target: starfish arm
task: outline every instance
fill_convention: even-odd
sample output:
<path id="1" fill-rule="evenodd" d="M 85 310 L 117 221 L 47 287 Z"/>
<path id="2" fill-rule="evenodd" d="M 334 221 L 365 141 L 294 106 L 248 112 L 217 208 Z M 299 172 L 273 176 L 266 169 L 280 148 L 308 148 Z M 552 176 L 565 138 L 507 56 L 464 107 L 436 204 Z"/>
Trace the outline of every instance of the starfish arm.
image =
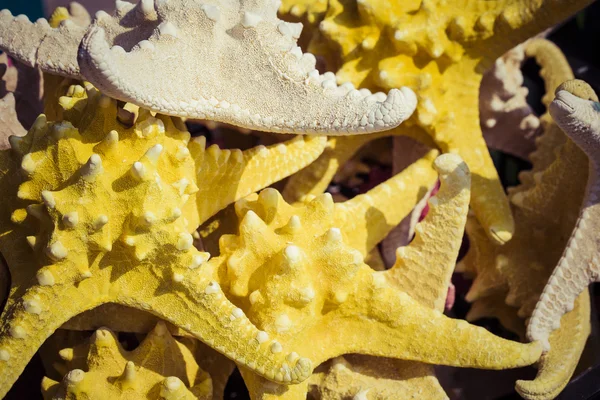
<path id="1" fill-rule="evenodd" d="M 541 354 L 541 346 L 538 342 L 526 344 L 514 342 L 497 337 L 483 328 L 472 325 L 465 321 L 448 318 L 438 311 L 424 306 L 405 293 L 390 287 L 377 287 L 381 280 L 375 277 L 382 272 L 375 272 L 373 276 L 373 288 L 366 287 L 360 290 L 365 292 L 344 306 L 344 311 L 327 314 L 315 329 L 319 330 L 322 339 L 318 346 L 303 349 L 305 353 L 316 365 L 340 354 L 355 353 L 373 355 L 434 364 L 489 369 L 505 369 L 529 365 L 537 361 Z M 344 314 L 346 310 L 352 310 L 352 315 L 362 315 L 361 319 L 351 318 Z M 345 332 L 344 339 L 340 340 L 339 332 Z M 369 336 L 372 340 L 364 341 Z"/>
<path id="2" fill-rule="evenodd" d="M 258 330 L 242 311 L 233 305 L 226 297 L 218 283 L 213 277 L 212 261 L 198 269 L 186 268 L 176 269 L 170 277 L 169 289 L 164 288 L 165 282 L 159 278 L 152 282 L 146 275 L 134 277 L 132 273 L 128 280 L 137 281 L 135 293 L 131 292 L 132 285 L 124 286 L 117 296 L 116 302 L 123 305 L 148 311 L 173 324 L 181 327 L 222 354 L 260 375 L 272 380 L 288 384 L 301 382 L 310 376 L 312 369 L 310 360 L 298 357 L 291 361 L 285 359 L 291 353 L 285 349 L 277 353 L 272 352 L 269 339 L 263 340 L 265 333 Z M 279 372 L 284 364 L 289 365 L 290 381 L 284 381 Z"/>
<path id="3" fill-rule="evenodd" d="M 516 385 L 516 389 L 523 398 L 530 400 L 539 400 L 554 399 L 562 390 L 566 386 L 574 372 L 585 346 L 591 330 L 590 317 L 590 298 L 588 289 L 583 291 L 577 299 L 573 310 L 563 316 L 561 320 L 561 327 L 550 335 L 549 340 L 552 350 L 541 357 L 539 365 L 539 371 L 535 379 L 531 381 L 519 380 Z"/>
<path id="4" fill-rule="evenodd" d="M 85 30 L 70 20 L 65 20 L 56 28 L 52 28 L 45 19 L 40 19 L 33 24 L 25 15 L 13 17 L 9 10 L 1 10 L 0 15 L 0 48 L 19 61 L 31 67 L 39 68 L 48 73 L 62 75 L 68 77 L 79 78 L 79 68 L 77 64 L 77 49 L 83 37 Z"/>
<path id="5" fill-rule="evenodd" d="M 9 136 L 16 136 L 23 137 L 27 132 L 20 123 L 18 119 L 15 107 L 15 98 L 13 93 L 8 93 L 4 98 L 0 99 L 0 142 L 0 149 L 5 149 L 10 146 L 8 140 Z"/>
<path id="6" fill-rule="evenodd" d="M 235 150 L 222 150 L 214 145 L 205 150 L 205 138 L 200 138 L 192 142 L 189 147 L 192 157 L 196 161 L 197 179 L 200 191 L 196 194 L 200 225 L 209 218 L 230 204 L 254 192 L 261 190 L 307 166 L 321 155 L 326 145 L 326 137 L 298 137 L 285 142 L 267 147 L 259 146 L 245 151 Z"/>
<path id="7" fill-rule="evenodd" d="M 555 99 L 550 106 L 550 112 L 557 123 L 570 138 L 587 154 L 590 161 L 590 170 L 586 192 L 579 218 L 564 252 L 552 274 L 531 317 L 528 327 L 528 336 L 544 342 L 546 348 L 550 347 L 548 339 L 552 331 L 560 326 L 560 317 L 573 309 L 576 297 L 592 282 L 597 281 L 600 276 L 600 244 L 596 239 L 596 227 L 600 217 L 600 208 L 598 204 L 600 197 L 600 161 L 598 157 L 600 146 L 600 103 L 580 98 L 559 86 Z"/>
<path id="8" fill-rule="evenodd" d="M 284 198 L 287 202 L 291 203 L 302 200 L 307 195 L 318 195 L 324 193 L 338 171 L 340 167 L 353 157 L 360 148 L 368 142 L 382 136 L 382 134 L 375 134 L 371 135 L 364 135 L 345 137 L 337 137 L 329 139 L 325 150 L 317 160 L 291 177 L 288 181 L 282 194 Z"/>
<path id="9" fill-rule="evenodd" d="M 316 58 L 310 53 L 303 54 L 297 44 L 299 26 L 287 24 L 277 18 L 277 6 L 274 2 L 241 3 L 239 7 L 211 4 L 200 5 L 191 0 L 171 0 L 168 5 L 156 4 L 158 19 L 152 30 L 143 22 L 127 33 L 129 37 L 138 40 L 125 50 L 106 34 L 105 21 L 111 18 L 103 14 L 92 25 L 82 42 L 79 53 L 79 62 L 83 75 L 105 94 L 164 114 L 200 119 L 209 119 L 255 130 L 285 133 L 312 133 L 332 135 L 377 132 L 395 128 L 415 111 L 417 98 L 409 88 L 391 89 L 388 95 L 361 92 L 348 85 L 338 86 L 332 73 L 320 75 L 315 68 Z"/>
<path id="10" fill-rule="evenodd" d="M 346 232 L 353 232 L 348 238 L 349 246 L 359 250 L 365 256 L 372 249 L 406 216 L 434 183 L 436 179 L 435 171 L 432 166 L 433 161 L 438 154 L 437 150 L 431 150 L 425 156 L 400 173 L 366 193 L 358 196 L 341 204 L 336 205 L 338 218 L 342 220 L 341 229 Z M 400 192 L 401 198 L 397 197 Z"/>
<path id="11" fill-rule="evenodd" d="M 98 279 L 92 278 L 81 281 L 78 287 L 69 283 L 63 287 L 59 282 L 52 285 L 54 279 L 52 274 L 48 269 L 38 275 L 40 284 L 27 291 L 20 302 L 16 303 L 3 313 L 3 325 L 0 332 L 0 397 L 4 397 L 13 384 L 22 372 L 29 361 L 51 334 L 72 317 L 96 306 L 102 302 L 101 286 Z M 58 271 L 54 271 L 54 276 L 58 276 Z"/>
<path id="12" fill-rule="evenodd" d="M 440 190 L 437 195 L 429 200 L 430 210 L 425 220 L 416 226 L 415 238 L 408 246 L 398 248 L 396 262 L 392 269 L 384 272 L 388 281 L 392 281 L 402 290 L 423 304 L 437 310 L 443 310 L 448 288 L 462 241 L 469 206 L 470 194 L 470 174 L 468 168 L 461 158 L 452 154 L 445 154 L 435 160 L 434 165 L 440 177 L 441 183 Z M 435 259 L 427 256 L 435 254 Z M 441 243 L 439 237 L 445 237 Z"/>
<path id="13" fill-rule="evenodd" d="M 252 400 L 305 400 L 307 395 L 309 382 L 307 380 L 298 384 L 292 385 L 278 385 L 271 382 L 247 369 L 241 366 L 240 371 Z"/>

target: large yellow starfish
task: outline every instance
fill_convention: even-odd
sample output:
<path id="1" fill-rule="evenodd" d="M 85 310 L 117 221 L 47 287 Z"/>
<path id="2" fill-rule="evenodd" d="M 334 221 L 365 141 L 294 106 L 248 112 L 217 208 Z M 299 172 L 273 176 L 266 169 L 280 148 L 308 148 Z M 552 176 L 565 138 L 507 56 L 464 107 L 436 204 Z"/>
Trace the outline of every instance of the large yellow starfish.
<path id="1" fill-rule="evenodd" d="M 405 124 L 387 133 L 413 136 L 429 143 L 433 141 L 443 152 L 457 152 L 469 166 L 473 174 L 472 206 L 479 220 L 492 238 L 499 243 L 505 243 L 512 237 L 514 225 L 508 204 L 481 133 L 478 110 L 479 86 L 483 72 L 499 57 L 511 48 L 567 17 L 591 2 L 587 0 L 560 2 L 552 0 L 504 0 L 491 2 L 484 0 L 426 0 L 422 1 L 352 0 L 330 0 L 325 18 L 320 24 L 319 41 L 307 49 L 317 54 L 323 47 L 332 67 L 340 66 L 337 75 L 338 82 L 350 82 L 357 86 L 373 90 L 405 86 L 413 88 L 419 99 L 416 113 Z M 295 0 L 286 0 L 282 10 L 290 9 Z M 308 172 L 305 178 L 314 180 Z M 338 143 L 347 139 L 337 138 Z"/>
<path id="2" fill-rule="evenodd" d="M 132 127 L 126 127 L 117 120 L 118 104 L 88 85 L 86 90 L 78 85 L 69 90 L 73 95 L 60 98 L 65 120 L 50 123 L 41 115 L 27 136 L 11 138 L 12 149 L 0 152 L 0 185 L 3 194 L 0 221 L 0 247 L 9 267 L 11 278 L 10 296 L 3 312 L 0 339 L 0 397 L 8 390 L 35 351 L 52 332 L 73 316 L 106 303 L 116 303 L 151 312 L 184 329 L 238 362 L 252 362 L 267 376 L 284 362 L 285 355 L 274 355 L 254 340 L 259 331 L 244 317 L 234 324 L 229 318 L 233 306 L 223 299 L 219 288 L 211 285 L 211 268 L 198 268 L 209 259 L 209 254 L 196 251 L 192 246 L 192 234 L 200 223 L 231 202 L 290 174 L 314 160 L 324 150 L 325 138 L 296 138 L 284 144 L 241 151 L 220 150 L 216 145 L 205 149 L 203 139 L 189 142 L 191 135 L 169 117 L 152 115 L 141 109 Z M 310 374 L 310 364 L 304 358 L 292 365 L 295 380 L 300 381 Z"/>
<path id="3" fill-rule="evenodd" d="M 585 157 L 575 144 L 565 136 L 546 115 L 541 118 L 546 132 L 537 140 L 538 148 L 532 155 L 534 173 L 521 174 L 524 183 L 510 191 L 510 197 L 517 223 L 514 239 L 502 248 L 490 242 L 474 221 L 467 226 L 472 247 L 462 266 L 476 273 L 476 278 L 466 299 L 475 302 L 473 312 L 469 314 L 469 319 L 485 316 L 497 316 L 506 327 L 523 335 L 525 326 L 524 319 L 530 316 L 551 273 L 568 241 L 577 219 L 577 212 L 583 198 L 587 179 L 587 166 Z M 549 338 L 550 350 L 542 356 L 537 377 L 532 381 L 519 381 L 516 388 L 522 396 L 528 399 L 542 400 L 556 397 L 568 382 L 578 362 L 590 331 L 590 300 L 587 291 L 580 295 L 573 310 L 563 317 L 560 329 L 554 332 Z M 552 93 L 558 83 L 573 76 L 568 64 L 558 48 L 548 41 L 534 41 L 528 45 L 527 52 L 541 64 L 547 92 Z M 574 89 L 582 95 L 593 96 L 592 88 L 580 86 Z M 553 99 L 547 95 L 543 100 L 547 104 Z"/>
<path id="4" fill-rule="evenodd" d="M 68 372 L 60 383 L 45 377 L 41 385 L 45 400 L 74 399 L 72 400 L 99 399 L 139 400 L 146 399 L 187 400 L 208 400 L 213 398 L 212 378 L 197 363 L 191 350 L 171 336 L 163 323 L 159 323 L 133 351 L 124 350 L 114 333 L 106 329 L 98 329 L 88 342 L 72 348 L 65 348 L 60 351 L 61 358 L 65 361 Z"/>
<path id="5" fill-rule="evenodd" d="M 363 262 L 364 255 L 395 225 L 383 223 L 390 208 L 385 206 L 402 194 L 403 181 L 395 178 L 347 202 L 334 204 L 329 193 L 296 205 L 287 204 L 276 190 L 268 189 L 235 205 L 240 220 L 239 235 L 222 236 L 219 275 L 228 297 L 265 331 L 264 339 L 275 353 L 280 351 L 278 340 L 270 341 L 272 336 L 292 342 L 317 365 L 333 357 L 350 353 L 360 353 L 422 362 L 485 368 L 509 368 L 534 362 L 541 351 L 538 344 L 519 344 L 501 339 L 482 329 L 461 321 L 449 319 L 440 312 L 459 245 L 469 200 L 469 171 L 457 155 L 444 155 L 436 161 L 436 167 L 448 187 L 430 204 L 438 209 L 432 222 L 422 225 L 413 244 L 402 252 L 395 267 L 388 271 L 375 272 Z M 307 384 L 280 386 L 270 384 L 243 366 L 242 372 L 253 398 L 306 398 Z M 415 365 L 423 371 L 428 371 L 424 365 Z M 442 232 L 446 240 L 438 240 Z"/>

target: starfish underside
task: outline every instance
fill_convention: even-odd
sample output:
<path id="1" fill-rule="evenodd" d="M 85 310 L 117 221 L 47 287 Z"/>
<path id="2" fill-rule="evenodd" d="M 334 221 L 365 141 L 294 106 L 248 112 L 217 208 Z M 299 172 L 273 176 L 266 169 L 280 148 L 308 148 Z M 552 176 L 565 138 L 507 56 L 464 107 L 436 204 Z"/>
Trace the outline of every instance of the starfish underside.
<path id="1" fill-rule="evenodd" d="M 355 90 L 351 85 L 338 86 L 332 74 L 319 74 L 314 56 L 309 53 L 304 54 L 296 44 L 303 24 L 283 22 L 277 18 L 277 3 L 271 0 L 253 1 L 248 0 L 208 1 L 201 3 L 191 0 L 172 0 L 159 2 L 140 0 L 137 5 L 122 1 L 117 2 L 117 12 L 113 18 L 105 12 L 99 12 L 89 27 L 81 26 L 68 17 L 55 28 L 42 19 L 32 24 L 25 16 L 14 17 L 5 9 L 0 15 L 0 47 L 29 65 L 39 67 L 45 72 L 76 78 L 83 76 L 106 94 L 167 115 L 221 121 L 247 128 L 284 133 L 312 133 L 343 134 L 376 132 L 396 127 L 411 115 L 416 106 L 416 97 L 409 88 L 391 89 L 388 95 Z"/>
<path id="2" fill-rule="evenodd" d="M 319 26 L 321 32 L 309 46 L 308 50 L 327 57 L 332 68 L 339 68 L 336 74 L 338 82 L 350 82 L 357 86 L 375 90 L 404 86 L 411 87 L 417 94 L 419 101 L 415 115 L 401 126 L 387 133 L 412 136 L 427 143 L 433 142 L 444 152 L 454 152 L 460 155 L 469 166 L 473 174 L 472 206 L 478 218 L 490 236 L 499 243 L 506 243 L 512 236 L 514 225 L 509 206 L 481 133 L 478 110 L 480 82 L 484 71 L 499 57 L 511 48 L 567 17 L 591 2 L 586 0 L 561 3 L 549 0 L 534 0 L 526 1 L 508 0 L 492 2 L 480 0 L 428 1 L 419 2 L 331 0 L 324 18 Z"/>
<path id="3" fill-rule="evenodd" d="M 199 224 L 230 203 L 291 174 L 317 158 L 326 144 L 325 138 L 297 138 L 268 148 L 261 146 L 246 151 L 222 150 L 215 146 L 206 149 L 203 138 L 190 142 L 190 135 L 177 119 L 139 109 L 131 127 L 119 123 L 117 103 L 87 84 L 86 88 L 74 86 L 60 99 L 64 121 L 48 122 L 42 114 L 25 137 L 11 137 L 11 150 L 2 150 L 0 184 L 3 191 L 0 244 L 11 274 L 10 294 L 3 312 L 0 340 L 0 393 L 6 393 L 29 359 L 50 334 L 73 316 L 107 303 L 115 303 L 150 312 L 194 335 L 227 356 L 243 364 L 251 361 L 261 373 L 271 377 L 271 370 L 285 361 L 285 354 L 276 356 L 254 339 L 259 332 L 245 317 L 233 322 L 229 317 L 233 306 L 223 298 L 208 260 L 209 254 L 195 251 L 192 234 Z M 295 380 L 301 381 L 310 374 L 310 362 L 300 357 L 287 367 Z"/>
<path id="4" fill-rule="evenodd" d="M 329 193 L 292 205 L 287 204 L 275 190 L 268 189 L 235 205 L 240 220 L 239 235 L 221 236 L 221 265 L 219 274 L 228 297 L 265 331 L 264 340 L 271 341 L 270 336 L 275 335 L 291 341 L 316 365 L 336 356 L 353 353 L 401 359 L 406 361 L 390 360 L 399 369 L 395 378 L 400 381 L 409 376 L 425 373 L 429 377 L 419 384 L 435 382 L 431 367 L 413 361 L 483 368 L 509 368 L 531 362 L 539 353 L 539 345 L 509 342 L 463 321 L 449 319 L 442 314 L 447 288 L 461 241 L 470 196 L 469 187 L 470 175 L 464 163 L 456 155 L 445 155 L 435 160 L 443 185 L 438 196 L 430 201 L 432 217 L 418 227 L 417 236 L 410 246 L 401 250 L 396 264 L 391 270 L 376 272 L 363 262 L 364 255 L 395 225 L 361 222 L 375 222 L 387 207 L 381 207 L 399 196 L 401 181 L 396 177 L 349 201 L 334 204 Z M 253 398 L 306 398 L 308 383 L 284 386 L 273 385 L 243 366 L 242 373 Z M 425 389 L 406 382 L 400 385 L 410 392 Z M 442 388 L 436 386 L 427 388 L 444 398 Z M 271 342 L 272 351 L 279 351 L 279 342 Z M 443 230 L 447 239 L 440 243 L 437 239 Z M 366 335 L 373 339 L 368 341 L 358 339 Z"/>
<path id="5" fill-rule="evenodd" d="M 497 246 L 486 238 L 476 221 L 471 221 L 467 226 L 471 247 L 460 269 L 464 271 L 469 271 L 476 277 L 466 299 L 475 303 L 468 316 L 469 320 L 485 317 L 498 317 L 504 326 L 522 336 L 525 332 L 525 319 L 530 317 L 546 283 L 569 241 L 569 237 L 577 223 L 577 211 L 582 203 L 588 174 L 587 161 L 582 151 L 564 135 L 547 114 L 541 117 L 545 132 L 535 141 L 538 147 L 532 156 L 533 170 L 521 175 L 522 184 L 510 190 L 510 199 L 517 224 L 513 240 L 504 246 Z M 548 338 L 551 349 L 542 356 L 537 377 L 532 381 L 519 381 L 516 388 L 524 398 L 539 400 L 555 398 L 568 382 L 578 362 L 590 332 L 590 312 L 589 295 L 586 291 L 580 295 L 571 311 L 563 317 L 561 327 Z M 527 52 L 536 58 L 541 65 L 547 93 L 551 94 L 559 83 L 573 76 L 565 58 L 555 45 L 543 40 L 536 40 L 528 44 Z M 575 89 L 582 95 L 592 96 L 591 88 L 580 86 Z M 553 100 L 550 94 L 543 98 L 546 105 Z"/>

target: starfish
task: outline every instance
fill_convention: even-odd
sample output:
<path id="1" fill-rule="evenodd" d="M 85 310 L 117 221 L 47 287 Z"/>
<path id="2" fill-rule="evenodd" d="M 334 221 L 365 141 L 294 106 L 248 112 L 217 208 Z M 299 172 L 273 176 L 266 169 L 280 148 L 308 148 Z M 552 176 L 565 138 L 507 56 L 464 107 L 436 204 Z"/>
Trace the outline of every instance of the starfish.
<path id="1" fill-rule="evenodd" d="M 276 2 L 269 0 L 254 2 L 242 0 L 224 2 L 184 0 L 155 1 L 142 0 L 136 5 L 118 0 L 116 16 L 112 17 L 100 11 L 90 27 L 84 28 L 67 19 L 56 28 L 51 27 L 44 19 L 33 24 L 24 16 L 13 17 L 6 9 L 0 15 L 0 47 L 29 65 L 39 67 L 45 72 L 75 78 L 83 76 L 107 95 L 168 115 L 199 119 L 210 119 L 257 130 L 287 133 L 316 133 L 339 134 L 377 132 L 395 127 L 410 116 L 416 107 L 416 97 L 409 88 L 392 89 L 388 95 L 355 90 L 351 85 L 338 86 L 329 74 L 320 75 L 315 68 L 316 58 L 310 53 L 303 54 L 296 43 L 302 29 L 302 24 L 291 24 L 278 19 Z"/>
<path id="2" fill-rule="evenodd" d="M 579 216 L 568 243 L 549 280 L 532 315 L 528 328 L 528 336 L 538 338 L 548 345 L 548 339 L 552 331 L 560 326 L 562 316 L 573 309 L 576 299 L 586 289 L 589 284 L 600 280 L 600 270 L 599 245 L 595 228 L 600 218 L 598 200 L 600 196 L 600 161 L 598 157 L 600 142 L 600 104 L 595 94 L 582 95 L 576 92 L 579 88 L 573 88 L 571 82 L 571 88 L 567 85 L 557 88 L 556 98 L 550 105 L 550 113 L 556 122 L 567 135 L 587 156 L 589 160 L 588 181 Z"/>
<path id="3" fill-rule="evenodd" d="M 324 194 L 294 205 L 287 204 L 275 189 L 267 189 L 235 204 L 240 221 L 239 235 L 222 235 L 219 275 L 229 298 L 265 331 L 264 340 L 271 343 L 272 350 L 279 352 L 279 342 L 269 340 L 273 334 L 293 343 L 316 365 L 342 354 L 357 353 L 431 363 L 496 369 L 528 364 L 535 361 L 541 352 L 538 344 L 520 344 L 504 340 L 466 322 L 446 318 L 438 309 L 443 307 L 449 279 L 460 244 L 470 196 L 468 170 L 457 155 L 444 155 L 434 163 L 447 187 L 431 204 L 438 208 L 435 226 L 426 224 L 410 247 L 400 254 L 396 267 L 388 271 L 376 272 L 363 262 L 364 255 L 381 240 L 402 217 L 381 217 L 392 210 L 385 205 L 396 200 L 404 185 L 398 176 L 349 201 L 334 204 L 330 194 Z M 307 384 L 278 386 L 269 383 L 241 365 L 241 371 L 253 398 L 306 398 Z M 450 239 L 439 242 L 439 235 L 443 232 Z M 358 339 L 367 334 L 372 340 Z"/>
<path id="4" fill-rule="evenodd" d="M 164 324 L 159 323 L 133 351 L 124 350 L 115 334 L 106 328 L 97 330 L 88 342 L 72 348 L 61 349 L 59 355 L 67 363 L 65 367 L 68 371 L 61 383 L 45 377 L 42 383 L 42 389 L 45 399 L 122 399 L 143 399 L 150 398 L 171 400 L 208 400 L 213 398 L 211 377 L 198 365 L 191 350 L 170 335 Z"/>
<path id="5" fill-rule="evenodd" d="M 577 211 L 583 198 L 587 177 L 587 167 L 584 155 L 576 145 L 565 137 L 559 138 L 560 130 L 543 115 L 544 133 L 536 141 L 538 148 L 532 155 L 534 173 L 521 174 L 521 178 L 526 177 L 525 182 L 509 191 L 512 209 L 517 221 L 514 240 L 501 247 L 489 241 L 475 221 L 467 225 L 471 248 L 460 269 L 471 271 L 476 277 L 466 299 L 474 303 L 474 308 L 468 316 L 469 321 L 484 316 L 494 316 L 499 318 L 505 327 L 523 336 L 525 328 L 525 318 L 530 317 L 546 283 L 568 242 L 569 237 L 577 222 Z M 550 349 L 541 358 L 537 377 L 532 381 L 517 381 L 517 389 L 524 398 L 538 400 L 555 398 L 567 384 L 578 362 L 590 331 L 590 312 L 589 293 L 581 293 L 573 310 L 563 317 L 561 328 L 549 337 Z M 536 40 L 528 44 L 526 51 L 541 64 L 547 92 L 552 93 L 558 83 L 570 77 L 572 73 L 564 56 L 556 46 L 547 41 Z M 594 95 L 589 87 L 576 87 L 579 94 L 589 96 Z M 543 101 L 547 104 L 552 101 L 551 97 L 545 96 Z M 566 199 L 565 192 L 570 194 Z"/>
<path id="6" fill-rule="evenodd" d="M 506 243 L 512 236 L 514 225 L 509 206 L 481 133 L 478 114 L 479 88 L 483 73 L 494 61 L 508 50 L 542 30 L 555 24 L 591 2 L 586 0 L 565 3 L 551 0 L 504 1 L 446 1 L 430 0 L 421 2 L 330 0 L 325 18 L 320 24 L 319 42 L 309 46 L 309 50 L 325 49 L 326 56 L 335 58 L 330 65 L 341 65 L 336 74 L 338 82 L 349 82 L 359 87 L 377 90 L 405 85 L 415 90 L 419 99 L 416 113 L 405 124 L 387 133 L 412 136 L 428 144 L 432 142 L 444 152 L 455 152 L 463 158 L 473 173 L 472 207 L 488 233 L 497 243 Z"/>
<path id="7" fill-rule="evenodd" d="M 267 377 L 285 361 L 285 355 L 275 355 L 255 340 L 258 331 L 244 316 L 234 322 L 229 319 L 233 305 L 223 298 L 221 290 L 213 283 L 212 268 L 198 268 L 207 262 L 209 254 L 194 250 L 192 234 L 200 223 L 231 202 L 262 188 L 294 172 L 314 160 L 324 150 L 325 138 L 298 138 L 269 148 L 259 147 L 246 151 L 222 150 L 215 146 L 206 149 L 203 138 L 190 142 L 190 135 L 178 120 L 139 109 L 131 128 L 117 121 L 117 102 L 102 95 L 92 85 L 72 87 L 72 96 L 61 97 L 65 120 L 50 123 L 41 115 L 26 137 L 11 137 L 11 149 L 0 152 L 0 185 L 3 190 L 0 245 L 11 274 L 10 295 L 2 316 L 0 335 L 0 397 L 6 392 L 37 349 L 50 334 L 73 316 L 107 303 L 115 303 L 150 312 L 182 328 L 241 364 L 252 362 Z M 291 364 L 294 380 L 300 381 L 310 374 L 310 361 L 300 358 Z"/>

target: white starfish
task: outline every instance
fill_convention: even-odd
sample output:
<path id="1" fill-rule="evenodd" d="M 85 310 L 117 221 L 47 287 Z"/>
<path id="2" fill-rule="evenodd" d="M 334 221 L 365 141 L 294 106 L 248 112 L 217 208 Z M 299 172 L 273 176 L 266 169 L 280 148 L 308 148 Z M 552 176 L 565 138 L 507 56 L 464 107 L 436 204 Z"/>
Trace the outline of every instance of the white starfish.
<path id="1" fill-rule="evenodd" d="M 547 284 L 533 313 L 528 326 L 528 337 L 532 340 L 540 340 L 549 348 L 548 338 L 551 332 L 559 327 L 562 315 L 573 309 L 575 299 L 590 283 L 600 281 L 600 243 L 598 226 L 600 222 L 600 103 L 577 97 L 568 91 L 562 85 L 557 89 L 556 98 L 550 105 L 550 112 L 553 118 L 561 128 L 588 156 L 590 165 L 586 192 L 576 225 L 564 252 Z M 577 81 L 570 81 L 566 84 L 577 84 Z"/>
<path id="2" fill-rule="evenodd" d="M 316 59 L 311 53 L 303 53 L 296 43 L 303 25 L 284 22 L 277 18 L 278 1 L 270 0 L 142 0 L 136 4 L 117 0 L 115 17 L 99 11 L 90 27 L 82 28 L 67 20 L 54 30 L 42 19 L 33 24 L 24 16 L 14 17 L 5 10 L 0 15 L 0 47 L 27 64 L 41 68 L 45 72 L 73 77 L 84 77 L 109 96 L 164 114 L 219 121 L 251 129 L 284 133 L 316 133 L 332 135 L 375 132 L 394 128 L 410 116 L 416 107 L 416 95 L 408 88 L 392 89 L 388 95 L 355 89 L 351 84 L 337 86 L 334 73 L 319 74 L 315 67 Z"/>

